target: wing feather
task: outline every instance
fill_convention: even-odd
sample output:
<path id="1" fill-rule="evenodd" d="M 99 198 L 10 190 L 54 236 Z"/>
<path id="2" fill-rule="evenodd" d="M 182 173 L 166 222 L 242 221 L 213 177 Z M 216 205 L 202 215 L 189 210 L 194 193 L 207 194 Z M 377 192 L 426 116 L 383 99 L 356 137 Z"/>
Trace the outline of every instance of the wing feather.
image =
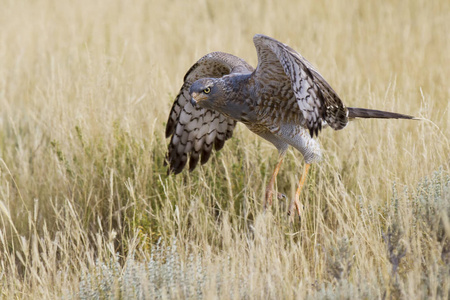
<path id="1" fill-rule="evenodd" d="M 213 146 L 216 150 L 220 150 L 224 145 L 225 141 L 231 137 L 236 123 L 236 121 L 216 111 L 192 106 L 190 102 L 189 88 L 196 80 L 206 77 L 213 77 L 217 78 L 235 72 L 250 72 L 254 69 L 243 60 L 233 55 L 220 52 L 214 52 L 204 56 L 191 67 L 184 77 L 184 82 L 172 106 L 166 127 L 166 138 L 171 137 L 166 158 L 169 168 L 168 172 L 177 174 L 181 172 L 186 165 L 189 157 L 189 171 L 194 170 L 199 161 L 203 164 L 207 162 L 211 154 Z"/>
<path id="2" fill-rule="evenodd" d="M 263 80 L 268 80 L 268 77 L 272 77 L 272 80 L 276 80 L 281 84 L 285 84 L 289 81 L 300 109 L 310 132 L 311 136 L 317 135 L 321 128 L 323 119 L 334 129 L 337 130 L 344 128 L 348 121 L 347 110 L 337 94 L 313 66 L 297 52 L 288 46 L 272 38 L 262 35 L 254 35 L 254 42 L 258 55 L 258 66 L 256 70 L 257 76 Z"/>

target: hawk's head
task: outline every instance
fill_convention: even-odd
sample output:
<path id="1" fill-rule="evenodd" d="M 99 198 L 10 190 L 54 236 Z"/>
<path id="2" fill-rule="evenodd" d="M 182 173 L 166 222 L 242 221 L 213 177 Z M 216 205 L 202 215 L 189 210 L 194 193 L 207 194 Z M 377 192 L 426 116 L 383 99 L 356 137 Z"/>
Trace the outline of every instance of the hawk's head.
<path id="1" fill-rule="evenodd" d="M 222 89 L 217 84 L 218 80 L 214 78 L 203 78 L 194 82 L 190 88 L 191 104 L 194 106 L 198 105 L 205 108 L 213 108 L 218 104 L 216 103 L 221 97 L 222 93 Z"/>

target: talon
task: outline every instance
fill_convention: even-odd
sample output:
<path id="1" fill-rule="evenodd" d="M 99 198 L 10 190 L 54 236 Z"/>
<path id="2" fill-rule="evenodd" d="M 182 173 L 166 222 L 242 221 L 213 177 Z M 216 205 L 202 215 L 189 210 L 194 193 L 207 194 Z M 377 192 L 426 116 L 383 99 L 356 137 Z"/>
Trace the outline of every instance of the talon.
<path id="1" fill-rule="evenodd" d="M 300 212 L 301 211 L 297 210 L 297 214 L 300 224 L 301 222 L 301 218 L 302 220 L 301 216 Z M 290 210 L 288 210 L 287 214 L 289 218 L 292 214 L 292 211 Z"/>
<path id="2" fill-rule="evenodd" d="M 287 196 L 286 195 L 279 192 L 278 191 L 277 196 L 278 200 L 284 200 L 282 199 L 287 200 L 288 200 Z"/>

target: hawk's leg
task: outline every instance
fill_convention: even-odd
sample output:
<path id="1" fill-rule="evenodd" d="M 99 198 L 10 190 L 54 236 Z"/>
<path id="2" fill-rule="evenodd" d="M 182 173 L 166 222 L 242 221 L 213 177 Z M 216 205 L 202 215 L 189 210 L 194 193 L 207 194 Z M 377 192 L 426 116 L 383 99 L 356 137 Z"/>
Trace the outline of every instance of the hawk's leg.
<path id="1" fill-rule="evenodd" d="M 266 209 L 268 205 L 271 206 L 272 204 L 272 200 L 274 192 L 274 186 L 276 178 L 282 163 L 284 156 L 285 155 L 280 155 L 280 159 L 278 163 L 275 168 L 268 185 L 266 189 L 265 196 L 264 209 Z M 279 194 L 278 197 L 279 199 L 283 197 L 284 195 Z"/>
<path id="2" fill-rule="evenodd" d="M 299 218 L 301 217 L 301 205 L 299 198 L 305 182 L 310 165 L 311 164 L 305 164 L 305 167 L 301 178 L 299 182 L 299 185 L 296 191 L 294 200 L 292 202 L 289 209 L 288 214 L 288 215 L 292 215 L 292 212 L 294 208 L 295 207 L 297 211 Z"/>

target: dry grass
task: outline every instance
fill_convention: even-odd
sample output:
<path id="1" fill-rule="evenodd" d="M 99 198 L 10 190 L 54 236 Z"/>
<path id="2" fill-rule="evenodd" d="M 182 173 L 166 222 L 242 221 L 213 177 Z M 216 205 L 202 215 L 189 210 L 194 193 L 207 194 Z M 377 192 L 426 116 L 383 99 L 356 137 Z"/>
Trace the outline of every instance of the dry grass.
<path id="1" fill-rule="evenodd" d="M 237 1 L 56 1 L 49 0 L 23 1 L 5 0 L 0 11 L 0 292 L 2 298 L 156 298 L 333 298 L 449 298 L 450 224 L 449 147 L 450 7 L 449 1 L 263 1 L 251 4 Z M 233 139 L 206 165 L 190 174 L 166 177 L 163 162 L 167 142 L 163 136 L 164 126 L 171 104 L 190 65 L 206 53 L 217 50 L 233 53 L 256 65 L 256 54 L 251 40 L 254 33 L 265 33 L 291 45 L 315 65 L 348 105 L 391 110 L 419 116 L 433 121 L 356 121 L 340 132 L 325 130 L 320 138 L 325 154 L 323 162 L 313 167 L 303 196 L 305 212 L 301 225 L 287 220 L 285 203 L 276 203 L 270 213 L 262 212 L 263 189 L 278 157 L 274 148 L 239 125 Z M 291 196 L 302 167 L 300 154 L 291 150 L 278 179 L 278 189 Z"/>

